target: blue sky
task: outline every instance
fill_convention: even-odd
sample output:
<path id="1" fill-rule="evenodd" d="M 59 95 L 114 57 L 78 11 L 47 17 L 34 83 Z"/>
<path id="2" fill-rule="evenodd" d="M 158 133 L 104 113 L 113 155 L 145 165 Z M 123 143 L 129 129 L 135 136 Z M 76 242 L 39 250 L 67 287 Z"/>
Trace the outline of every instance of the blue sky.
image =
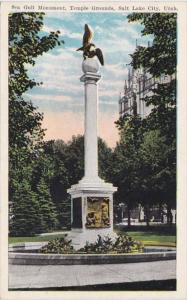
<path id="1" fill-rule="evenodd" d="M 65 44 L 54 49 L 37 58 L 35 66 L 27 66 L 30 77 L 43 82 L 43 85 L 34 88 L 25 94 L 26 98 L 31 100 L 44 115 L 43 127 L 47 129 L 46 134 L 46 139 L 57 139 L 70 140 L 72 135 L 83 134 L 84 128 L 84 88 L 80 80 L 82 73 L 81 65 L 82 63 L 82 53 L 75 50 L 81 46 L 85 23 L 89 24 L 94 31 L 93 42 L 103 51 L 105 62 L 105 66 L 100 68 L 100 72 L 102 76 L 99 86 L 99 135 L 106 141 L 108 145 L 113 147 L 118 138 L 118 133 L 113 121 L 118 120 L 118 106 L 119 94 L 123 91 L 124 81 L 127 77 L 128 69 L 126 65 L 130 62 L 130 58 L 129 54 L 135 50 L 136 38 L 139 45 L 146 45 L 151 37 L 141 37 L 141 31 L 143 27 L 138 23 L 128 23 L 127 14 L 119 13 L 47 13 L 44 18 L 44 25 L 42 29 L 43 33 L 48 33 L 52 31 L 60 30 L 61 33 L 60 38 L 64 40 Z"/>

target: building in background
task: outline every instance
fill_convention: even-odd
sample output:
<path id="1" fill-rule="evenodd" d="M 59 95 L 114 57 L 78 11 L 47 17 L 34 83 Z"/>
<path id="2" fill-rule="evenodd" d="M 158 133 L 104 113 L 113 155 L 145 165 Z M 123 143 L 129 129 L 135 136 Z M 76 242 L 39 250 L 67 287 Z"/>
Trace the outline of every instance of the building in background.
<path id="1" fill-rule="evenodd" d="M 173 76 L 166 75 L 156 78 L 151 75 L 143 69 L 139 69 L 135 70 L 135 69 L 129 67 L 128 72 L 128 78 L 129 79 L 125 80 L 124 89 L 120 96 L 119 103 L 119 116 L 122 117 L 126 114 L 132 115 L 136 112 L 142 119 L 149 115 L 153 107 L 152 105 L 146 106 L 145 98 L 154 95 L 154 89 L 156 89 L 158 84 L 162 84 L 169 83 L 173 78 Z"/>

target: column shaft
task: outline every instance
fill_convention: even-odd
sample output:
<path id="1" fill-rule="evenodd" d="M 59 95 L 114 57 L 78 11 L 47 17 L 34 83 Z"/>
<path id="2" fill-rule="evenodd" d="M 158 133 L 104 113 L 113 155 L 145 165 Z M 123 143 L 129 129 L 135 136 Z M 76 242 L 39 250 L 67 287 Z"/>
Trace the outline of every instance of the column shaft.
<path id="1" fill-rule="evenodd" d="M 88 179 L 93 180 L 98 177 L 98 147 L 97 128 L 98 124 L 97 120 L 98 110 L 98 102 L 97 83 L 93 80 L 87 80 L 85 83 L 85 175 L 86 179 Z"/>
<path id="2" fill-rule="evenodd" d="M 98 138 L 97 134 L 98 122 L 98 88 L 97 83 L 101 77 L 99 74 L 96 74 L 88 72 L 80 78 L 84 82 L 85 92 L 85 131 L 84 140 L 85 138 L 84 144 L 85 152 L 84 156 L 85 160 L 85 164 L 84 168 L 85 172 L 84 176 L 84 180 L 91 182 L 98 181 Z"/>

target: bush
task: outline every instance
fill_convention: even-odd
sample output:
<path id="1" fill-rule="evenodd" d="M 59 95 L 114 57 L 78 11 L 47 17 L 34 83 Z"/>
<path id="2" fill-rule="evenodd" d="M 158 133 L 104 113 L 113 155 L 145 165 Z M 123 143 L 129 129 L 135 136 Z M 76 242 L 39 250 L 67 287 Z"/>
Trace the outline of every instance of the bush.
<path id="1" fill-rule="evenodd" d="M 136 241 L 131 238 L 132 237 L 122 235 L 118 235 L 118 237 L 114 240 L 107 236 L 103 238 L 99 235 L 98 234 L 98 238 L 95 243 L 91 243 L 87 242 L 85 246 L 82 248 L 78 250 L 78 252 L 95 253 L 101 253 L 99 254 L 106 253 L 117 253 L 125 253 L 140 252 L 144 249 L 142 243 Z"/>
<path id="2" fill-rule="evenodd" d="M 99 234 L 97 240 L 95 243 L 91 243 L 87 242 L 85 246 L 77 250 L 74 249 L 72 245 L 72 241 L 68 239 L 66 234 L 63 238 L 58 238 L 52 241 L 51 241 L 46 245 L 40 249 L 41 254 L 42 253 L 49 253 L 68 254 L 77 253 L 96 254 L 112 254 L 125 253 L 142 252 L 143 250 L 143 244 L 132 239 L 131 237 L 122 235 L 118 235 L 116 239 L 112 240 L 109 236 L 105 236 L 103 239 Z"/>
<path id="3" fill-rule="evenodd" d="M 48 242 L 48 244 L 42 247 L 39 252 L 44 253 L 64 254 L 70 253 L 74 253 L 74 249 L 71 243 L 72 243 L 72 241 L 67 239 L 67 234 L 65 234 L 64 237 L 60 238 L 57 238 Z"/>

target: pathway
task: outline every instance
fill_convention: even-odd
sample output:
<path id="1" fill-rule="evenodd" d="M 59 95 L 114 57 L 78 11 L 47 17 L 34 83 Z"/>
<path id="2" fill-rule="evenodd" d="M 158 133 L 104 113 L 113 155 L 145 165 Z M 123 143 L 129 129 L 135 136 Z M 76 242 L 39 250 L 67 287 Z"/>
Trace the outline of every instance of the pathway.
<path id="1" fill-rule="evenodd" d="M 43 288 L 81 286 L 100 284 L 119 283 L 137 282 L 146 281 L 159 280 L 176 279 L 176 260 L 169 260 L 167 261 L 146 262 L 140 263 L 112 264 L 90 265 L 46 265 L 41 266 L 33 265 L 9 265 L 9 288 Z"/>

